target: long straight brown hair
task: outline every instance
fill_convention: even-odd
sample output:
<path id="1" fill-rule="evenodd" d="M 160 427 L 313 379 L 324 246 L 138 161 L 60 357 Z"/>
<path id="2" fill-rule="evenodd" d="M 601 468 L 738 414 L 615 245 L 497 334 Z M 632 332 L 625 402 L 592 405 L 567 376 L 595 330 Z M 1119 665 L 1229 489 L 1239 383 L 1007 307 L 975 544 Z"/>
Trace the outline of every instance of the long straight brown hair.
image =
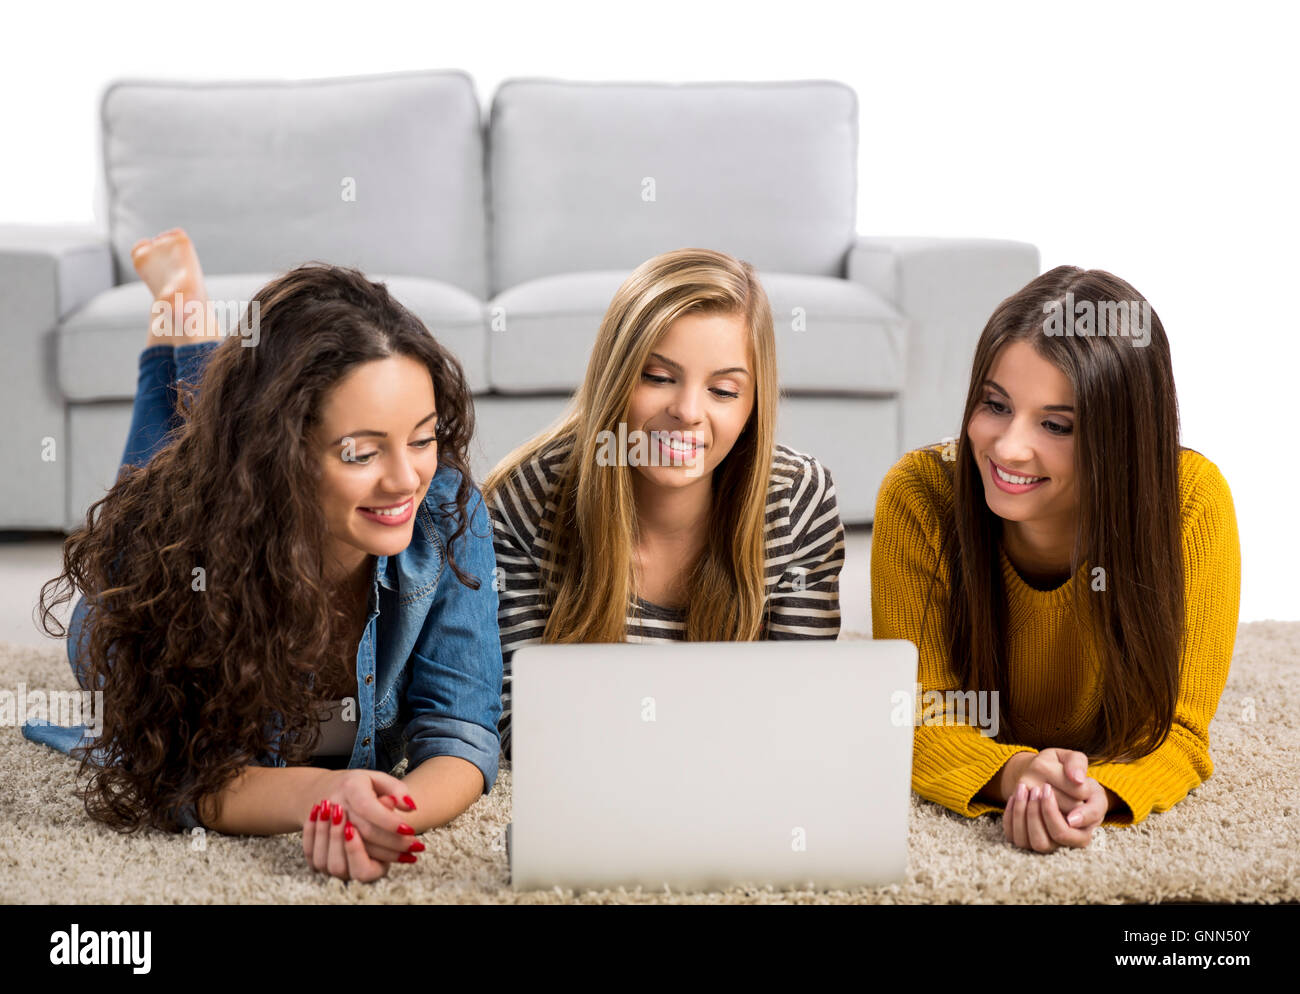
<path id="1" fill-rule="evenodd" d="M 634 390 L 660 337 L 678 317 L 688 313 L 733 314 L 742 317 L 748 330 L 750 359 L 754 366 L 755 402 L 745 429 L 714 472 L 708 543 L 689 574 L 685 628 L 688 641 L 752 641 L 761 637 L 767 609 L 765 576 L 766 506 L 774 450 L 778 392 L 773 321 L 768 299 L 750 263 L 707 249 L 680 249 L 652 258 L 637 268 L 617 291 L 602 321 L 582 385 L 557 423 L 504 458 L 483 483 L 483 493 L 489 504 L 500 485 L 556 442 L 572 445 L 559 473 L 554 511 L 549 511 L 538 532 L 550 534 L 552 553 L 542 568 L 542 596 L 549 615 L 542 642 L 625 642 L 628 604 L 635 587 L 632 555 L 638 528 L 631 468 L 623 465 L 601 466 L 596 457 L 602 432 L 617 433 L 619 422 L 626 422 Z"/>
<path id="2" fill-rule="evenodd" d="M 964 690 L 998 690 L 1002 741 L 1019 742 L 1020 726 L 1010 694 L 1007 596 L 1000 561 L 1001 519 L 989 509 L 967 432 L 999 352 L 1011 342 L 1026 341 L 1067 376 L 1075 394 L 1075 472 L 1079 490 L 1072 572 L 1076 579 L 1072 610 L 1092 636 L 1093 657 L 1079 662 L 1100 668 L 1100 708 L 1095 726 L 1083 741 L 1059 744 L 1086 752 L 1093 761 L 1135 759 L 1152 751 L 1166 739 L 1173 721 L 1184 632 L 1184 584 L 1179 493 L 1179 419 L 1168 340 L 1154 308 L 1144 320 L 1146 345 L 1133 335 L 1095 334 L 1071 336 L 1047 333 L 1048 316 L 1089 300 L 1096 314 L 1117 301 L 1150 305 L 1129 283 L 1107 272 L 1062 265 L 1038 277 L 996 307 L 977 344 L 955 461 L 945 461 L 939 451 L 926 450 L 951 473 L 953 489 L 941 550 L 951 579 L 944 635 L 948 656 Z M 1076 581 L 1080 565 L 1104 569 L 1104 584 Z"/>

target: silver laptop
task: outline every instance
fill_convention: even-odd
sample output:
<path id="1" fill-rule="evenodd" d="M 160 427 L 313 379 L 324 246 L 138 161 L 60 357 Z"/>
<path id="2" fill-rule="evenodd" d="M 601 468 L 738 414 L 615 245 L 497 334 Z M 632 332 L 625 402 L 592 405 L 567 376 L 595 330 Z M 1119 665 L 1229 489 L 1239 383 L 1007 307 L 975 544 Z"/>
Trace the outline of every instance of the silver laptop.
<path id="1" fill-rule="evenodd" d="M 543 645 L 522 647 L 513 658 L 513 820 L 507 840 L 515 889 L 632 887 L 706 890 L 741 884 L 837 889 L 894 882 L 905 876 L 917 653 L 911 642 L 897 640 Z"/>

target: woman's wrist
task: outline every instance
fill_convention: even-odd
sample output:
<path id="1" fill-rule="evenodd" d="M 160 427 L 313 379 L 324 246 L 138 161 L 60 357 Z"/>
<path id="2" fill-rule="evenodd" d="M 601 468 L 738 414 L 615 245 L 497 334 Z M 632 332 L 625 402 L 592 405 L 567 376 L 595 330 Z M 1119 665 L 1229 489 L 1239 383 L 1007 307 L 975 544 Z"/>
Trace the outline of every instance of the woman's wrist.
<path id="1" fill-rule="evenodd" d="M 1004 805 L 1015 789 L 1026 765 L 1031 762 L 1035 753 L 1024 751 L 1015 754 L 1005 763 L 1000 774 L 996 779 L 998 800 Z"/>
<path id="2" fill-rule="evenodd" d="M 1021 751 L 1011 756 L 989 780 L 976 797 L 994 803 L 1005 804 L 1021 774 L 1025 762 L 1031 761 L 1034 753 Z"/>

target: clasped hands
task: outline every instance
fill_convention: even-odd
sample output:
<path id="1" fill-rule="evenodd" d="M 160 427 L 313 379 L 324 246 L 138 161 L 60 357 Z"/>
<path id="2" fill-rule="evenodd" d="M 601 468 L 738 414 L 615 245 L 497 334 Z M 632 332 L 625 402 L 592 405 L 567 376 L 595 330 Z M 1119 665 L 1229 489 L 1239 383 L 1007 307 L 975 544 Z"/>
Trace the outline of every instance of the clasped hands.
<path id="1" fill-rule="evenodd" d="M 1006 840 L 1016 846 L 1046 853 L 1061 847 L 1086 848 L 1111 806 L 1111 794 L 1095 779 L 1087 775 L 1088 759 L 1083 752 L 1049 747 L 1037 753 L 1020 752 L 1008 760 L 999 776 L 1005 804 L 1002 824 Z"/>
<path id="2" fill-rule="evenodd" d="M 395 777 L 373 770 L 350 769 L 331 772 L 323 781 L 323 798 L 314 805 L 303 824 L 303 853 L 312 870 L 347 880 L 372 881 L 384 876 L 393 862 L 415 863 L 417 853 L 424 850 L 424 844 L 410 838 L 416 831 L 401 818 L 401 811 L 415 811 L 415 801 L 405 792 L 406 786 Z"/>

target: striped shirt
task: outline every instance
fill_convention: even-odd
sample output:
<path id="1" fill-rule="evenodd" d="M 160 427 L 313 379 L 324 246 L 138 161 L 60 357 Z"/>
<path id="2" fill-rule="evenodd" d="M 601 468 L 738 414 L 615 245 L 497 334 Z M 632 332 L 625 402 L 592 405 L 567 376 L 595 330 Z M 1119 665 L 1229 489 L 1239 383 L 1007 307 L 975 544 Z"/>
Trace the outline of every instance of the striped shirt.
<path id="1" fill-rule="evenodd" d="M 770 609 L 761 638 L 770 640 L 837 639 L 840 627 L 839 577 L 844 561 L 844 535 L 831 474 L 816 459 L 778 444 L 775 448 L 766 508 L 765 606 Z M 499 726 L 503 751 L 510 757 L 511 664 L 515 649 L 541 642 L 548 617 L 540 591 L 541 567 L 551 549 L 549 525 L 541 520 L 556 513 L 554 494 L 561 469 L 573 443 L 571 438 L 558 440 L 503 481 L 489 500 L 498 570 L 499 627 L 503 658 L 503 708 Z M 685 609 L 664 608 L 633 596 L 628 603 L 627 642 L 665 642 L 685 640 Z"/>

